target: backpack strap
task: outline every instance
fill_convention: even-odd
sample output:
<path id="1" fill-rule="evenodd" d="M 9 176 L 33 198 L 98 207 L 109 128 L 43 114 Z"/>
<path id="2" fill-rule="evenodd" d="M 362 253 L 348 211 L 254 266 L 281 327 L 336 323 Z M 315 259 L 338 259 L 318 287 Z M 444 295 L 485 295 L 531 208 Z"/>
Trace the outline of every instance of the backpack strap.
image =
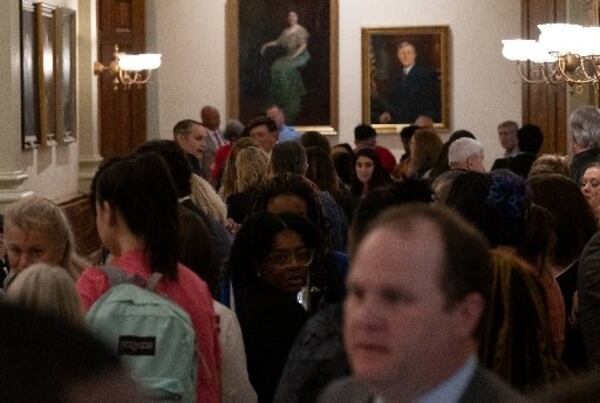
<path id="1" fill-rule="evenodd" d="M 142 287 L 150 291 L 154 292 L 158 283 L 162 278 L 162 274 L 157 272 L 153 273 L 147 280 L 137 274 L 133 275 L 129 275 L 120 268 L 112 266 L 100 266 L 99 268 L 107 277 L 111 288 L 112 287 L 121 284 L 134 284 Z"/>
<path id="2" fill-rule="evenodd" d="M 107 277 L 111 287 L 121 284 L 130 282 L 129 276 L 122 270 L 116 267 L 110 266 L 105 266 L 98 267 Z"/>
<path id="3" fill-rule="evenodd" d="M 145 289 L 154 292 L 156 287 L 158 283 L 162 278 L 162 274 L 157 272 L 154 272 L 148 279 L 146 283 Z"/>

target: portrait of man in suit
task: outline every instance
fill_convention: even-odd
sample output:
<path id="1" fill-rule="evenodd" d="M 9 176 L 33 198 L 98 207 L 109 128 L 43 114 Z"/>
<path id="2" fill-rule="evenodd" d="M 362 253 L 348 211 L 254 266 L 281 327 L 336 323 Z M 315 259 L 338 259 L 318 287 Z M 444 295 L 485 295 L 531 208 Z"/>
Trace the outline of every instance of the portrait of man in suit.
<path id="1" fill-rule="evenodd" d="M 430 116 L 434 121 L 439 121 L 440 115 L 436 92 L 436 77 L 431 71 L 416 62 L 417 58 L 417 52 L 414 45 L 409 42 L 403 42 L 398 45 L 397 54 L 399 65 L 390 80 L 389 94 L 381 100 L 385 111 L 379 116 L 379 123 L 388 123 L 392 122 L 405 123 L 412 123 L 421 115 Z"/>
<path id="2" fill-rule="evenodd" d="M 413 124 L 419 116 L 427 116 L 438 126 L 448 127 L 447 116 L 448 101 L 447 46 L 447 27 L 426 27 L 422 28 L 376 28 L 363 30 L 363 99 L 366 103 L 363 107 L 364 119 L 375 125 L 390 125 Z"/>

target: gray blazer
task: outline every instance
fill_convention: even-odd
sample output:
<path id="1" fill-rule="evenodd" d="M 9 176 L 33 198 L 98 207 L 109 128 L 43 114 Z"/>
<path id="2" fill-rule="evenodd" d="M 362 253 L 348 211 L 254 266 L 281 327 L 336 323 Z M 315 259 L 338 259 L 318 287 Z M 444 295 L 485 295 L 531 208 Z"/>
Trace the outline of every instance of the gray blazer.
<path id="1" fill-rule="evenodd" d="M 478 403 L 482 402 L 489 403 L 524 403 L 528 401 L 521 395 L 515 391 L 491 373 L 478 366 L 465 392 L 461 398 L 459 403 Z M 328 386 L 319 398 L 319 403 L 372 403 L 374 397 L 365 384 L 351 377 L 347 377 L 335 382 Z"/>

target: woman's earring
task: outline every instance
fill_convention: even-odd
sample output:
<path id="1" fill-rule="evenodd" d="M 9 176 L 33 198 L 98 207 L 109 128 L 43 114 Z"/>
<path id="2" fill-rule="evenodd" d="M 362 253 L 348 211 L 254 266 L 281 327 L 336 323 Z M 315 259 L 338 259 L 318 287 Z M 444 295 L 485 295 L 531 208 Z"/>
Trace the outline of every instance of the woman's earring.
<path id="1" fill-rule="evenodd" d="M 259 269 L 258 271 L 257 269 L 256 276 L 260 278 L 261 277 L 261 273 Z"/>

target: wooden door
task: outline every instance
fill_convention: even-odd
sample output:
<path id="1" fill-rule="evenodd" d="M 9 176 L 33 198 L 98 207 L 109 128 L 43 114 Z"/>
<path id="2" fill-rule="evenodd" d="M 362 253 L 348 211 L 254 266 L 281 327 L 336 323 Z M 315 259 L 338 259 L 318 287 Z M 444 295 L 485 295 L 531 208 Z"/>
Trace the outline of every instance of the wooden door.
<path id="1" fill-rule="evenodd" d="M 544 143 L 541 152 L 548 153 L 559 153 L 566 154 L 567 150 L 566 131 L 567 122 L 566 99 L 566 89 L 564 84 L 555 87 L 547 84 L 524 84 L 522 88 L 522 104 L 523 124 L 530 123 L 538 125 L 544 133 Z M 565 22 L 566 14 L 565 0 L 522 0 L 522 38 L 537 40 L 539 35 L 538 24 L 554 22 Z"/>
<path id="2" fill-rule="evenodd" d="M 119 86 L 118 91 L 113 90 L 113 77 L 105 71 L 99 78 L 100 142 L 100 154 L 105 158 L 126 155 L 146 141 L 146 90 L 144 85 L 140 88 L 132 87 L 129 91 Z M 118 45 L 120 51 L 131 53 L 145 53 L 145 0 L 97 0 L 98 42 L 98 59 L 107 66 L 113 58 L 114 46 Z"/>

